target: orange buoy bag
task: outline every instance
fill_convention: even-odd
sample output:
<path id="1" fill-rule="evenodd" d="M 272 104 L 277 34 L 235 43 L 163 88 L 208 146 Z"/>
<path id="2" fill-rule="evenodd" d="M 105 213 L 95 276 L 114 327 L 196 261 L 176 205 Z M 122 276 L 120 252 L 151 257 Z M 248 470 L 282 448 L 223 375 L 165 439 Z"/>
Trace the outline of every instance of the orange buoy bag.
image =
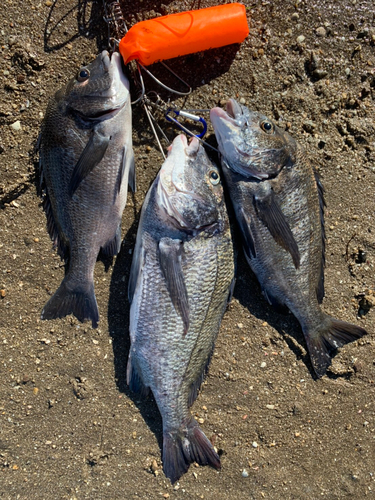
<path id="1" fill-rule="evenodd" d="M 119 49 L 125 63 L 129 63 L 132 59 L 137 59 L 142 64 L 146 66 L 158 61 L 219 47 L 235 43 L 240 43 L 248 36 L 249 30 L 247 22 L 245 6 L 238 3 L 232 3 L 203 9 L 178 13 L 140 22 L 134 25 L 122 39 L 119 45 Z"/>

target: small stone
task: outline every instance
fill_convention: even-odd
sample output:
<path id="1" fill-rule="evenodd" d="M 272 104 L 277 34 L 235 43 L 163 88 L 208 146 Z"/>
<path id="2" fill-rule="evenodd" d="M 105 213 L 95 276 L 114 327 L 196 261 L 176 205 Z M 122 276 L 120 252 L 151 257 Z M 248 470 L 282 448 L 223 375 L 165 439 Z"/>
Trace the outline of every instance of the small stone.
<path id="1" fill-rule="evenodd" d="M 266 405 L 266 408 L 271 410 L 275 409 L 275 405 L 271 404 L 267 404 L 269 405 Z"/>
<path id="2" fill-rule="evenodd" d="M 6 296 L 6 291 L 5 289 L 1 289 L 0 292 L 0 297 L 3 298 Z"/>
<path id="3" fill-rule="evenodd" d="M 242 477 L 247 478 L 249 475 L 246 469 L 243 469 L 242 473 Z"/>
<path id="4" fill-rule="evenodd" d="M 47 0 L 45 3 L 46 6 L 48 7 L 52 6 L 53 2 L 51 0 Z"/>
<path id="5" fill-rule="evenodd" d="M 242 104 L 245 105 L 246 103 L 246 99 L 242 97 L 241 97 L 239 101 L 241 105 Z"/>
<path id="6" fill-rule="evenodd" d="M 299 36 L 298 36 L 296 40 L 298 44 L 302 44 L 305 40 L 305 36 L 301 35 Z"/>
<path id="7" fill-rule="evenodd" d="M 151 464 L 151 468 L 150 466 L 152 472 L 155 473 L 158 469 L 159 468 L 157 463 L 155 459 L 154 459 Z"/>
<path id="8" fill-rule="evenodd" d="M 258 448 L 258 443 L 254 441 L 253 443 L 252 441 L 252 447 L 254 448 Z"/>
<path id="9" fill-rule="evenodd" d="M 299 19 L 299 14 L 296 12 L 294 12 L 291 17 L 291 20 L 296 21 Z"/>
<path id="10" fill-rule="evenodd" d="M 326 30 L 323 26 L 316 28 L 316 35 L 320 37 L 325 37 L 326 35 Z"/>
<path id="11" fill-rule="evenodd" d="M 295 437 L 300 437 L 301 433 L 299 432 L 295 432 Z"/>
<path id="12" fill-rule="evenodd" d="M 310 120 L 306 120 L 303 124 L 303 129 L 308 133 L 313 133 L 316 126 L 314 122 Z"/>
<path id="13" fill-rule="evenodd" d="M 18 131 L 17 132 L 22 130 L 22 128 L 20 120 L 17 120 L 17 121 L 11 124 L 10 126 L 14 131 Z"/>
<path id="14" fill-rule="evenodd" d="M 33 392 L 34 395 L 38 395 L 39 389 L 36 387 L 34 387 Z"/>
<path id="15" fill-rule="evenodd" d="M 170 497 L 169 493 L 166 493 L 162 496 L 166 499 L 168 499 Z"/>
<path id="16" fill-rule="evenodd" d="M 359 361 L 358 360 L 354 363 L 353 368 L 355 372 L 355 373 L 359 373 L 363 371 L 363 364 Z"/>
<path id="17" fill-rule="evenodd" d="M 345 74 L 348 76 L 350 76 L 351 72 L 350 68 L 346 68 L 345 70 Z"/>
<path id="18" fill-rule="evenodd" d="M 263 361 L 260 365 L 261 368 L 265 368 L 267 366 L 266 362 Z"/>
<path id="19" fill-rule="evenodd" d="M 202 418 L 198 418 L 197 420 L 199 424 L 202 424 L 206 421 Z"/>

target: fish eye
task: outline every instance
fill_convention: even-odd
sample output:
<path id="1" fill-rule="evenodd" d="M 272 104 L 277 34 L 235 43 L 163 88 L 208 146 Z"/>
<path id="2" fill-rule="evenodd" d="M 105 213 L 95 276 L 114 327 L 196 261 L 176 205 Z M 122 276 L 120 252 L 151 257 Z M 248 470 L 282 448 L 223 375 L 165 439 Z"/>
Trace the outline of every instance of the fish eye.
<path id="1" fill-rule="evenodd" d="M 273 133 L 274 129 L 274 127 L 272 123 L 266 120 L 264 120 L 264 121 L 260 123 L 260 126 L 263 131 L 267 133 Z"/>
<path id="2" fill-rule="evenodd" d="M 86 81 L 90 76 L 90 73 L 88 69 L 84 68 L 83 69 L 82 68 L 78 74 L 77 79 L 80 82 Z"/>
<path id="3" fill-rule="evenodd" d="M 211 170 L 208 174 L 211 184 L 215 185 L 219 184 L 220 181 L 220 177 L 217 171 L 215 170 Z"/>

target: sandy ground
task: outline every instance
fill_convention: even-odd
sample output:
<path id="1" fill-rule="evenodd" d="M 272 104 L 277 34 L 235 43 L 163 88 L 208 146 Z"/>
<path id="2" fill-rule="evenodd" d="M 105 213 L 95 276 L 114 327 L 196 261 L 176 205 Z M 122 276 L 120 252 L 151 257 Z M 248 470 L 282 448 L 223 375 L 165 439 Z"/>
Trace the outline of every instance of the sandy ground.
<path id="1" fill-rule="evenodd" d="M 374 199 L 375 185 L 375 24 L 373 1 L 360 1 L 245 1 L 251 26 L 250 37 L 239 47 L 228 47 L 171 61 L 170 65 L 194 87 L 186 102 L 179 100 L 175 103 L 186 108 L 211 108 L 234 96 L 275 120 L 301 142 L 320 174 L 326 190 L 327 258 L 325 312 L 362 326 L 370 332 L 366 337 L 341 349 L 326 376 L 315 381 L 299 324 L 291 315 L 279 315 L 267 304 L 256 281 L 239 250 L 237 283 L 232 303 L 224 317 L 210 371 L 192 411 L 221 454 L 222 471 L 193 466 L 173 487 L 161 470 L 161 420 L 153 399 L 138 399 L 126 388 L 125 371 L 129 345 L 127 283 L 139 212 L 144 196 L 162 161 L 141 107 L 134 107 L 133 135 L 137 169 L 138 192 L 129 198 L 123 218 L 123 246 L 120 254 L 107 271 L 101 261 L 96 264 L 95 284 L 101 318 L 97 331 L 71 317 L 46 323 L 39 319 L 43 306 L 65 275 L 59 257 L 52 250 L 45 219 L 36 190 L 34 146 L 49 96 L 105 46 L 107 34 L 100 3 L 65 1 L 3 1 L 1 12 L 0 115 L 0 497 L 6 499 L 84 499 L 147 498 L 264 499 L 371 498 L 375 493 L 374 335 L 375 313 L 375 269 Z M 135 0 L 124 5 L 128 25 L 146 18 L 199 6 L 197 2 Z M 173 78 L 155 66 L 154 71 L 175 87 Z M 175 131 L 161 118 L 162 129 L 172 138 Z M 202 8 L 218 3 L 210 0 L 199 3 Z M 154 83 L 147 82 L 148 89 L 160 91 Z M 208 140 L 214 145 L 211 127 Z"/>

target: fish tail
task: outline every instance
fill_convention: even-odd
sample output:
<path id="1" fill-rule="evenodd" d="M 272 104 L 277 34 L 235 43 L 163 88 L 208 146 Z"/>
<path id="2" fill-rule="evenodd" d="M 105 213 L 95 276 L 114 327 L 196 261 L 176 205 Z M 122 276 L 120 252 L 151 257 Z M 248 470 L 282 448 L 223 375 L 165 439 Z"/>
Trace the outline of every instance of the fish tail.
<path id="1" fill-rule="evenodd" d="M 315 330 L 306 332 L 306 340 L 313 367 L 318 378 L 321 378 L 326 372 L 331 363 L 332 358 L 335 354 L 336 350 L 344 345 L 360 338 L 367 333 L 366 330 L 359 326 L 335 319 L 329 316 L 324 315 L 321 323 Z"/>
<path id="2" fill-rule="evenodd" d="M 163 468 L 165 476 L 169 478 L 173 485 L 188 469 L 191 463 L 196 462 L 201 465 L 210 465 L 217 469 L 221 469 L 220 459 L 213 446 L 200 428 L 197 422 L 191 417 L 187 425 L 183 425 L 176 432 L 164 432 L 163 437 Z"/>
<path id="3" fill-rule="evenodd" d="M 91 320 L 93 329 L 98 327 L 99 313 L 94 290 L 94 285 L 92 282 L 87 284 L 85 288 L 82 284 L 78 285 L 70 280 L 68 274 L 62 282 L 59 288 L 46 304 L 41 314 L 41 319 L 48 319 L 62 318 L 72 313 L 79 321 Z"/>

